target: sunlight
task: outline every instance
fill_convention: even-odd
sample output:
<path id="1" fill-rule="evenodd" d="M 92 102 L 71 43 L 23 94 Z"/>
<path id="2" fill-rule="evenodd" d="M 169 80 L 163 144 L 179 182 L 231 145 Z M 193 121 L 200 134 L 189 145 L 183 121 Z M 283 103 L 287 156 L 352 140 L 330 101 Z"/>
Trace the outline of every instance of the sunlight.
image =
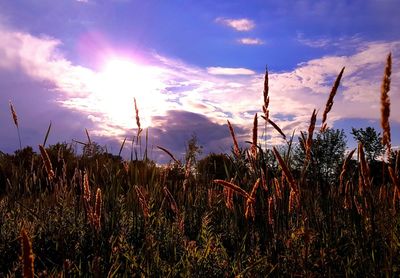
<path id="1" fill-rule="evenodd" d="M 112 58 L 107 61 L 102 69 L 99 73 L 95 83 L 94 94 L 95 101 L 98 110 L 106 114 L 110 121 L 117 125 L 127 128 L 136 128 L 135 120 L 134 104 L 133 99 L 136 98 L 138 103 L 141 123 L 142 128 L 146 128 L 150 125 L 151 117 L 151 111 L 155 109 L 156 102 L 154 101 L 155 97 L 159 95 L 159 91 L 162 86 L 162 82 L 158 79 L 159 70 L 148 66 L 138 64 L 131 60 L 122 58 Z"/>

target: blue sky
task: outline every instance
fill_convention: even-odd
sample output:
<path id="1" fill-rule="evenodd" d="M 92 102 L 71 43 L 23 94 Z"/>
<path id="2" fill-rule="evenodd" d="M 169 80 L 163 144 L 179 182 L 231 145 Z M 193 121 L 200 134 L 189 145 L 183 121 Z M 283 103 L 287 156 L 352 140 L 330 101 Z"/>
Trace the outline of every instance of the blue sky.
<path id="1" fill-rule="evenodd" d="M 181 157 L 187 140 L 194 131 L 205 150 L 214 152 L 229 151 L 230 141 L 226 120 L 233 122 L 240 141 L 249 140 L 254 113 L 261 111 L 263 72 L 267 63 L 270 73 L 270 115 L 287 134 L 306 129 L 313 109 L 319 109 L 321 115 L 333 82 L 342 67 L 346 68 L 333 108 L 328 117 L 328 125 L 335 128 L 344 128 L 373 126 L 379 131 L 380 106 L 379 102 L 380 86 L 387 54 L 392 51 L 393 59 L 392 85 L 390 95 L 392 105 L 391 118 L 393 145 L 399 146 L 400 111 L 395 109 L 400 103 L 400 39 L 399 2 L 395 0 L 316 1 L 306 0 L 274 1 L 212 1 L 58 0 L 0 1 L 0 123 L 2 127 L 0 150 L 10 152 L 18 148 L 17 135 L 10 117 L 8 103 L 12 101 L 19 116 L 23 144 L 35 146 L 42 142 L 49 122 L 53 123 L 49 144 L 60 141 L 85 140 L 85 127 L 94 139 L 116 154 L 124 137 L 132 138 L 136 131 L 133 98 L 137 99 L 143 127 L 149 128 L 150 145 L 162 145 Z M 278 134 L 272 132 L 268 142 L 274 144 L 280 143 Z M 154 159 L 162 159 L 163 154 L 154 149 L 152 153 Z M 355 144 L 349 134 L 348 141 L 350 146 Z M 123 152 L 128 155 L 128 147 Z"/>

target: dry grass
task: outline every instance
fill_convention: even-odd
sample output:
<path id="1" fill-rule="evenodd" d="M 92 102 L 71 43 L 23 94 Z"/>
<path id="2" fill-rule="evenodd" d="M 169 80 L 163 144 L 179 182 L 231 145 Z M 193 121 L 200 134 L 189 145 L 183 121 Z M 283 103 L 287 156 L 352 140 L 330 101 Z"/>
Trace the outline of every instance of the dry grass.
<path id="1" fill-rule="evenodd" d="M 161 150 L 167 154 L 167 155 L 171 157 L 172 160 L 178 164 L 181 164 L 181 162 L 177 160 L 171 152 L 165 148 L 161 147 L 162 146 L 157 146 L 157 148 Z"/>
<path id="2" fill-rule="evenodd" d="M 25 229 L 21 229 L 21 244 L 22 254 L 21 259 L 22 257 L 23 273 L 23 277 L 26 278 L 33 278 L 34 276 L 34 257 L 32 249 L 32 244 L 30 239 Z"/>
<path id="3" fill-rule="evenodd" d="M 325 109 L 323 113 L 321 128 L 321 131 L 324 131 L 327 127 L 326 122 L 328 113 L 329 113 L 333 105 L 333 100 L 339 86 L 345 67 L 343 67 L 336 79 L 329 96 L 327 101 Z"/>
<path id="4" fill-rule="evenodd" d="M 18 123 L 18 119 L 17 114 L 13 105 L 11 101 L 9 101 L 9 102 L 11 113 L 13 120 L 14 123 L 17 128 L 19 127 Z"/>
<path id="5" fill-rule="evenodd" d="M 101 221 L 102 203 L 102 193 L 100 188 L 98 188 L 96 192 L 95 205 L 94 214 L 93 216 L 94 220 L 93 219 L 94 226 L 97 231 L 100 231 L 101 227 Z"/>
<path id="6" fill-rule="evenodd" d="M 48 176 L 48 178 L 51 182 L 55 177 L 55 173 L 54 173 L 51 161 L 45 148 L 41 145 L 39 145 L 39 148 L 43 162 L 45 166 L 46 171 Z"/>
<path id="7" fill-rule="evenodd" d="M 102 277 L 268 277 L 326 277 L 333 276 L 364 277 L 384 275 L 397 278 L 399 271 L 399 220 L 400 189 L 399 185 L 400 153 L 395 158 L 378 165 L 366 162 L 363 146 L 359 144 L 357 160 L 353 158 L 355 149 L 345 155 L 344 149 L 338 150 L 341 154 L 324 164 L 324 151 L 334 144 L 329 141 L 332 129 L 326 129 L 326 116 L 331 108 L 341 75 L 340 73 L 328 100 L 322 131 L 315 131 L 317 112 L 313 110 L 307 135 L 301 131 L 300 145 L 291 146 L 293 138 L 282 148 L 284 155 L 275 148 L 263 148 L 257 141 L 257 113 L 253 125 L 253 141 L 246 149 L 240 150 L 232 125 L 227 121 L 233 141 L 233 153 L 220 160 L 186 159 L 185 167 L 166 149 L 157 147 L 171 157 L 171 162 L 166 168 L 148 160 L 126 162 L 106 152 L 89 156 L 66 152 L 51 146 L 40 146 L 41 155 L 28 153 L 28 164 L 19 156 L 0 156 L 0 178 L 6 180 L 5 197 L 0 199 L 0 272 L 17 272 L 20 265 L 24 266 L 16 276 L 34 277 L 32 244 L 25 230 L 21 231 L 19 227 L 29 225 L 34 241 L 36 277 L 71 277 L 87 275 Z M 269 120 L 268 72 L 266 69 L 263 97 L 263 118 L 283 136 L 283 132 Z M 47 182 L 53 166 L 57 182 Z M 20 254 L 17 238 L 20 233 L 22 240 L 22 257 L 18 258 Z M 385 105 L 390 105 L 386 91 Z M 200 167 L 201 162 L 211 167 Z M 88 142 L 92 143 L 87 130 Z"/>
<path id="8" fill-rule="evenodd" d="M 252 142 L 251 149 L 251 153 L 254 159 L 256 159 L 257 155 L 257 151 L 258 147 L 257 148 L 258 136 L 258 117 L 257 112 L 254 117 L 252 134 Z"/>
<path id="9" fill-rule="evenodd" d="M 340 174 L 339 183 L 339 191 L 341 194 L 344 188 L 343 187 L 343 185 L 344 177 L 347 170 L 350 162 L 356 149 L 352 149 L 354 150 L 350 151 L 345 160 L 343 164 L 342 169 Z"/>
<path id="10" fill-rule="evenodd" d="M 19 128 L 18 117 L 15 109 L 11 101 L 9 101 L 10 108 L 13 121 L 17 129 L 19 142 L 20 149 L 22 149 L 22 146 L 20 133 Z"/>
<path id="11" fill-rule="evenodd" d="M 311 158 L 311 153 L 313 138 L 312 140 L 315 127 L 317 114 L 315 109 L 314 109 L 311 117 L 310 124 L 308 130 L 308 135 L 307 140 L 305 145 L 306 153 L 306 161 L 309 161 Z"/>
<path id="12" fill-rule="evenodd" d="M 213 182 L 216 183 L 228 188 L 232 189 L 235 192 L 239 194 L 245 198 L 248 199 L 250 198 L 250 195 L 244 190 L 240 187 L 230 182 L 229 182 L 222 180 L 217 179 Z"/>
<path id="13" fill-rule="evenodd" d="M 250 194 L 246 201 L 246 207 L 245 214 L 245 218 L 248 219 L 250 218 L 254 220 L 255 218 L 255 213 L 254 209 L 255 201 L 255 196 L 260 183 L 260 178 L 258 178 L 254 184 Z"/>
<path id="14" fill-rule="evenodd" d="M 235 157 L 240 157 L 240 151 L 239 147 L 235 134 L 233 127 L 229 121 L 228 119 L 227 121 L 228 125 L 231 136 L 233 141 L 234 153 L 237 156 Z"/>
<path id="15" fill-rule="evenodd" d="M 139 114 L 139 110 L 137 105 L 136 98 L 134 98 L 134 103 L 136 119 L 137 129 L 138 127 L 137 134 L 137 142 L 142 131 L 140 120 Z"/>
<path id="16" fill-rule="evenodd" d="M 284 174 L 292 190 L 297 194 L 299 191 L 299 189 L 297 184 L 295 181 L 291 172 L 287 166 L 283 159 L 275 147 L 273 147 L 273 152 L 278 162 L 281 167 Z"/>
<path id="17" fill-rule="evenodd" d="M 390 90 L 391 76 L 391 69 L 392 61 L 390 53 L 387 57 L 386 65 L 383 78 L 381 89 L 381 124 L 383 131 L 382 142 L 387 148 L 387 153 L 389 156 L 391 149 L 391 136 L 389 120 L 390 112 L 390 100 L 388 94 Z"/>
<path id="18" fill-rule="evenodd" d="M 139 201 L 144 217 L 147 218 L 149 217 L 150 208 L 149 207 L 148 202 L 141 188 L 140 188 L 136 185 L 135 184 L 135 189 L 137 197 L 138 197 Z"/>
<path id="19" fill-rule="evenodd" d="M 89 182 L 89 177 L 87 172 L 85 170 L 83 181 L 83 196 L 84 200 L 88 203 L 90 203 L 91 196 L 91 192 Z"/>
<path id="20" fill-rule="evenodd" d="M 282 136 L 284 140 L 286 140 L 286 136 L 280 127 L 274 122 L 270 119 L 265 116 L 262 115 L 261 117 L 274 127 L 275 130 Z"/>

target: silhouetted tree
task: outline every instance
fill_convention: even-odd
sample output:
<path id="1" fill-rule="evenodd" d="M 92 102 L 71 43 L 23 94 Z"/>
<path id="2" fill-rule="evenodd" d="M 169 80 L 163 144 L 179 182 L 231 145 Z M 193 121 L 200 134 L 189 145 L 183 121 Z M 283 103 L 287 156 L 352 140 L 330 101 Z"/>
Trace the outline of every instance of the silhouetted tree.
<path id="1" fill-rule="evenodd" d="M 219 154 L 211 153 L 199 161 L 197 166 L 199 177 L 203 182 L 207 182 L 216 179 L 228 179 L 233 168 L 231 160 L 224 154 Z"/>
<path id="2" fill-rule="evenodd" d="M 378 134 L 375 129 L 372 127 L 368 127 L 364 130 L 363 128 L 355 129 L 357 128 L 352 128 L 351 134 L 352 134 L 354 139 L 358 142 L 360 142 L 363 144 L 366 157 L 369 162 L 374 161 L 382 155 L 384 151 L 384 147 L 382 143 L 381 142 L 382 139 L 379 132 Z"/>
<path id="3" fill-rule="evenodd" d="M 330 186 L 337 183 L 341 168 L 344 159 L 346 147 L 346 137 L 343 130 L 333 129 L 328 128 L 324 132 L 320 132 L 314 135 L 311 151 L 311 159 L 309 167 L 307 169 L 307 184 L 312 185 L 314 184 L 320 188 L 321 192 L 325 192 L 329 191 Z M 296 148 L 294 158 L 296 167 L 299 168 L 304 164 L 305 156 L 305 151 L 304 144 L 300 143 Z M 301 143 L 301 138 L 298 139 Z"/>

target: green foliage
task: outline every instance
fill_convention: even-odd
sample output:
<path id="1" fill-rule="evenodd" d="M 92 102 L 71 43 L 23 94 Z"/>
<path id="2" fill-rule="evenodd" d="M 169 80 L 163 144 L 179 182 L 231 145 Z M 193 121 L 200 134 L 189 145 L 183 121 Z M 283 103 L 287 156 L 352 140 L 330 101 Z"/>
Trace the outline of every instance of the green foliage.
<path id="1" fill-rule="evenodd" d="M 379 133 L 377 133 L 375 129 L 371 127 L 368 127 L 364 130 L 363 128 L 355 129 L 357 128 L 352 128 L 352 132 L 351 133 L 356 141 L 362 143 L 364 148 L 367 160 L 370 162 L 374 161 L 382 155 L 383 155 L 384 151 L 384 147 L 382 143 L 382 138 Z"/>
<path id="2" fill-rule="evenodd" d="M 327 189 L 327 185 L 335 184 L 338 180 L 341 169 L 340 168 L 344 159 L 346 147 L 346 137 L 343 130 L 336 130 L 327 128 L 324 132 L 319 132 L 315 135 L 312 141 L 311 154 L 311 161 L 307 168 L 308 174 L 308 179 L 313 181 L 313 183 L 317 183 L 323 190 Z M 296 154 L 294 158 L 298 168 L 301 168 L 305 162 L 305 146 L 303 143 L 301 138 L 299 138 L 299 144 L 296 149 Z"/>

